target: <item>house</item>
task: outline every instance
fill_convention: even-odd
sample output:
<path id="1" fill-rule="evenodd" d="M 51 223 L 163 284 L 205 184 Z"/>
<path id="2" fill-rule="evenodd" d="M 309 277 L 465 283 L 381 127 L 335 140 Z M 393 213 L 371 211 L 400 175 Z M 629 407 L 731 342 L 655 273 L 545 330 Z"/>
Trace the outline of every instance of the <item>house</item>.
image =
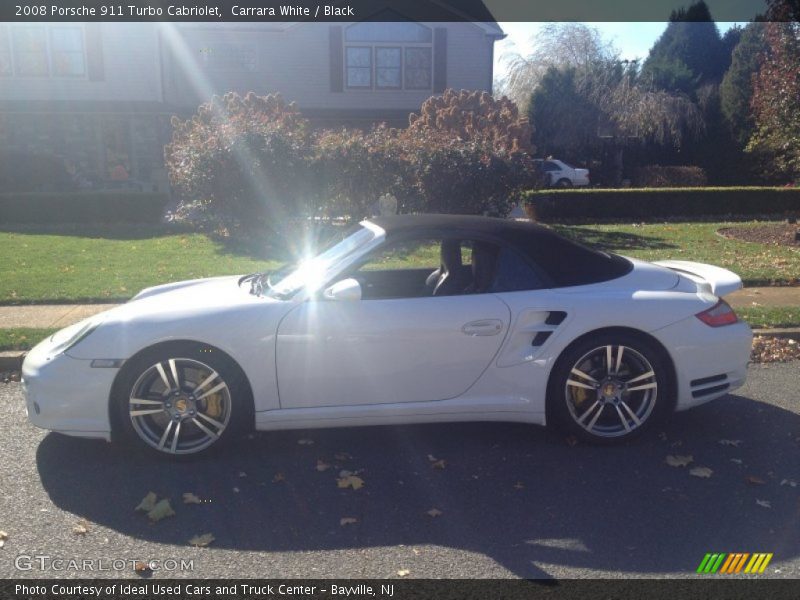
<path id="1" fill-rule="evenodd" d="M 316 126 L 368 126 L 379 121 L 402 127 L 424 99 L 447 88 L 492 90 L 494 43 L 505 35 L 495 22 L 457 21 L 465 16 L 454 9 L 452 22 L 414 22 L 397 13 L 396 20 L 386 21 L 387 13 L 377 13 L 373 19 L 350 23 L 295 22 L 151 23 L 116 23 L 0 24 L 0 152 L 12 151 L 27 156 L 46 156 L 63 160 L 70 173 L 83 184 L 95 187 L 123 186 L 126 180 L 143 189 L 168 189 L 168 183 L 163 164 L 163 145 L 170 140 L 170 116 L 190 116 L 200 103 L 228 91 L 265 93 L 278 92 L 295 103 Z"/>

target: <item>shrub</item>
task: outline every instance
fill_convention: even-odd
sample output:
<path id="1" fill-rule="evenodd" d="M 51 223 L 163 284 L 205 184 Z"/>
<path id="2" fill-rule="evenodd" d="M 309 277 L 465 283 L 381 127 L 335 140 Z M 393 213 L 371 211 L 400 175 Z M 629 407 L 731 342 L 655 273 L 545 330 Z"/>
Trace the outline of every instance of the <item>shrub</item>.
<path id="1" fill-rule="evenodd" d="M 92 223 L 159 223 L 168 199 L 166 194 L 130 192 L 72 192 L 68 193 L 0 193 L 0 223 L 63 223 L 67 222 Z"/>
<path id="2" fill-rule="evenodd" d="M 357 130 L 323 130 L 314 138 L 314 159 L 313 170 L 321 187 L 320 195 L 324 197 L 322 209 L 327 216 L 345 215 L 354 220 L 370 215 L 372 207 L 383 194 L 391 194 L 398 198 L 407 196 L 409 192 L 409 165 L 402 155 L 396 132 L 385 127 L 377 127 L 368 132 Z"/>
<path id="3" fill-rule="evenodd" d="M 526 199 L 533 207 L 538 218 L 544 221 L 566 220 L 627 219 L 642 221 L 679 217 L 750 215 L 797 213 L 800 209 L 800 189 L 760 187 L 732 187 L 728 188 L 684 188 L 563 190 L 542 192 L 533 190 L 525 195 Z"/>
<path id="4" fill-rule="evenodd" d="M 410 166 L 415 195 L 407 208 L 421 212 L 433 212 L 505 215 L 523 191 L 541 183 L 541 175 L 532 159 L 531 128 L 527 119 L 519 115 L 516 105 L 506 98 L 496 99 L 486 92 L 457 92 L 449 89 L 440 97 L 431 97 L 423 103 L 420 113 L 411 115 L 409 128 L 398 133 L 406 160 Z"/>
<path id="5" fill-rule="evenodd" d="M 652 188 L 679 187 L 701 187 L 707 185 L 707 178 L 703 169 L 696 166 L 673 166 L 650 165 L 637 168 L 634 175 L 634 184 L 639 187 Z"/>
<path id="6" fill-rule="evenodd" d="M 409 129 L 401 130 L 378 126 L 367 132 L 356 130 L 324 130 L 313 133 L 294 105 L 285 103 L 278 95 L 259 97 L 252 93 L 243 98 L 232 92 L 199 107 L 197 114 L 187 121 L 174 120 L 173 140 L 166 148 L 166 161 L 172 182 L 185 204 L 198 203 L 216 218 L 238 221 L 249 227 L 312 214 L 336 215 L 356 219 L 367 216 L 380 196 L 390 194 L 397 198 L 401 211 L 505 214 L 522 190 L 534 187 L 540 178 L 531 157 L 530 126 L 508 99 L 495 100 L 488 93 L 447 90 L 443 96 L 427 99 L 419 114 L 411 115 Z"/>
<path id="7" fill-rule="evenodd" d="M 31 154 L 12 152 L 2 152 L 0 156 L 0 193 L 17 192 L 36 192 L 69 191 L 74 190 L 75 186 L 65 167 L 63 158 L 51 155 Z"/>
<path id="8" fill-rule="evenodd" d="M 314 186 L 308 177 L 308 160 L 310 152 L 310 134 L 307 122 L 292 103 L 287 103 L 277 94 L 260 97 L 251 92 L 244 97 L 231 92 L 200 106 L 196 115 L 185 122 L 173 117 L 173 139 L 165 148 L 165 160 L 173 186 L 184 200 L 198 200 L 217 218 L 236 220 L 249 227 L 300 215 L 313 210 L 314 201 L 311 195 Z"/>

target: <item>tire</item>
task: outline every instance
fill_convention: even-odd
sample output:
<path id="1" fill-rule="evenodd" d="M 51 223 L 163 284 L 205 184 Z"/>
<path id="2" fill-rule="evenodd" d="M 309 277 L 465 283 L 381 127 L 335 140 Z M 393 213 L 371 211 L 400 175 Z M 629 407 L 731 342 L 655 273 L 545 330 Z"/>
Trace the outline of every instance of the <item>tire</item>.
<path id="1" fill-rule="evenodd" d="M 144 351 L 126 362 L 115 385 L 111 401 L 116 413 L 116 423 L 125 440 L 136 447 L 157 455 L 178 458 L 198 456 L 224 445 L 243 431 L 253 426 L 253 405 L 251 393 L 241 369 L 227 356 L 214 348 L 198 344 L 177 342 L 160 345 Z"/>
<path id="2" fill-rule="evenodd" d="M 644 338 L 625 332 L 609 332 L 579 340 L 564 351 L 557 361 L 550 378 L 547 397 L 547 414 L 549 422 L 584 441 L 604 445 L 623 443 L 640 435 L 672 411 L 673 405 L 669 361 L 662 349 Z"/>
<path id="3" fill-rule="evenodd" d="M 568 179 L 566 178 L 562 178 L 557 181 L 555 185 L 556 188 L 568 188 L 572 187 L 572 182 Z"/>

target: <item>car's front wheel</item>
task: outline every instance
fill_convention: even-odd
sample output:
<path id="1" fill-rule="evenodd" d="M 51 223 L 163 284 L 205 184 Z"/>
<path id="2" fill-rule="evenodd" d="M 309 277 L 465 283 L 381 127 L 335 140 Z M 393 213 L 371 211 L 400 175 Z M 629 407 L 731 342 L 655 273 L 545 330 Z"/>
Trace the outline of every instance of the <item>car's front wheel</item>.
<path id="1" fill-rule="evenodd" d="M 567 349 L 555 365 L 548 392 L 548 415 L 560 426 L 583 440 L 598 443 L 623 442 L 643 432 L 671 408 L 671 396 L 668 363 L 663 354 L 654 344 L 636 336 L 624 333 L 613 333 L 600 335 L 583 340 Z"/>
<path id="2" fill-rule="evenodd" d="M 180 456 L 195 455 L 222 444 L 244 426 L 251 412 L 249 396 L 240 371 L 229 359 L 213 349 L 188 344 L 178 345 L 171 344 L 145 352 L 126 363 L 119 385 L 115 386 L 119 425 L 127 438 L 142 447 L 163 455 Z"/>

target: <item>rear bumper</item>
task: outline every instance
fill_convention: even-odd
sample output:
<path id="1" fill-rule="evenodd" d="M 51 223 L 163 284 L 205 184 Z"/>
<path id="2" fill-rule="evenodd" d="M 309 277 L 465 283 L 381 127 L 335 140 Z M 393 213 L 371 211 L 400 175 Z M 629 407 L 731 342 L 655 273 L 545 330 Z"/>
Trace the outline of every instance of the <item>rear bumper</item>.
<path id="1" fill-rule="evenodd" d="M 108 409 L 108 401 L 110 389 L 118 370 L 106 368 L 91 368 L 91 361 L 76 359 L 64 354 L 53 354 L 49 351 L 53 345 L 49 340 L 45 340 L 28 353 L 22 367 L 22 387 L 29 421 L 35 426 L 73 436 L 110 439 L 111 431 Z"/>
<path id="2" fill-rule="evenodd" d="M 681 411 L 697 406 L 724 395 L 742 386 L 746 379 L 753 337 L 750 327 L 743 322 L 717 328 L 709 327 L 693 316 L 653 333 L 669 351 L 675 367 L 677 388 L 676 410 Z"/>

